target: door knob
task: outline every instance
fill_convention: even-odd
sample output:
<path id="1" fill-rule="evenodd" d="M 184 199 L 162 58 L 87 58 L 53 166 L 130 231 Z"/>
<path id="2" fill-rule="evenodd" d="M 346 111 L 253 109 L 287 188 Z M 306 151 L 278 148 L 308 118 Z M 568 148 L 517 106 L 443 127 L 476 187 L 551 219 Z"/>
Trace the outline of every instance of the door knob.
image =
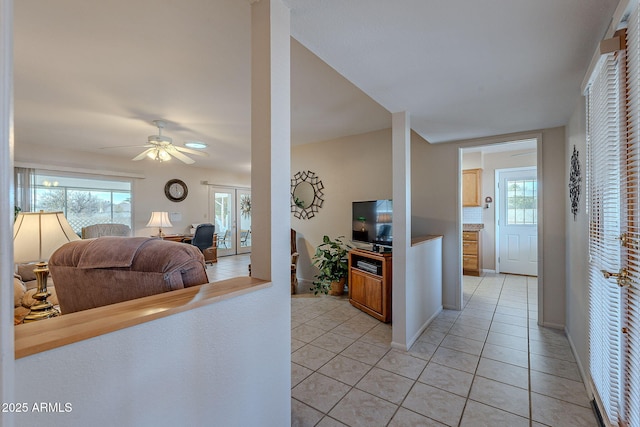
<path id="1" fill-rule="evenodd" d="M 621 246 L 626 247 L 630 249 L 638 249 L 638 245 L 637 241 L 632 238 L 629 234 L 625 233 L 622 233 L 618 238 L 621 244 Z"/>
<path id="2" fill-rule="evenodd" d="M 623 268 L 617 273 L 609 272 L 605 270 L 601 270 L 605 279 L 608 279 L 615 276 L 617 284 L 621 287 L 628 287 L 630 284 L 630 280 L 628 271 Z"/>

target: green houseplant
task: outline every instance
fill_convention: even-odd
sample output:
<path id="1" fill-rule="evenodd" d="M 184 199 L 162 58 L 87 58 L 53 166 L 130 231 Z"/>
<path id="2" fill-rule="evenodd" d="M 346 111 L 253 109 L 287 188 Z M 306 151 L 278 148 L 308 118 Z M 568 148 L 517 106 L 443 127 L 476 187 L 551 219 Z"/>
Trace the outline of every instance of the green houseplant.
<path id="1" fill-rule="evenodd" d="M 323 243 L 318 246 L 313 257 L 313 265 L 319 269 L 319 273 L 315 276 L 317 280 L 314 281 L 311 290 L 316 294 L 321 293 L 333 295 L 342 295 L 345 281 L 348 274 L 348 265 L 347 256 L 348 252 L 351 247 L 343 241 L 344 236 L 339 236 L 332 241 L 326 234 L 323 238 Z"/>

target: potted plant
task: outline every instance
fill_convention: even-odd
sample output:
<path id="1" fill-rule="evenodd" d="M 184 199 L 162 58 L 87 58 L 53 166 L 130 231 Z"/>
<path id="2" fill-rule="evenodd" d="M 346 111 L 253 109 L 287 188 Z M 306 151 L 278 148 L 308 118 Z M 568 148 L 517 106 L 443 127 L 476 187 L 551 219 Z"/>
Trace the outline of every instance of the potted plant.
<path id="1" fill-rule="evenodd" d="M 321 293 L 333 295 L 342 295 L 346 278 L 348 274 L 348 263 L 347 256 L 348 252 L 351 247 L 342 240 L 344 236 L 337 237 L 332 241 L 326 234 L 323 238 L 323 243 L 318 246 L 313 257 L 313 265 L 319 269 L 319 273 L 315 276 L 317 280 L 314 281 L 311 290 L 316 294 Z"/>

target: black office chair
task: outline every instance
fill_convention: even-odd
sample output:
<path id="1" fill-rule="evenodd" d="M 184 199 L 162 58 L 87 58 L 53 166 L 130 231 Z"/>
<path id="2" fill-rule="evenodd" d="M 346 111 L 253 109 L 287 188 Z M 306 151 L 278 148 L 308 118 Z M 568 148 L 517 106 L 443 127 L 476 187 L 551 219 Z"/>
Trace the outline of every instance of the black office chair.
<path id="1" fill-rule="evenodd" d="M 198 225 L 193 236 L 191 240 L 191 244 L 197 247 L 204 253 L 205 250 L 213 246 L 213 237 L 215 230 L 215 225 L 208 223 Z"/>

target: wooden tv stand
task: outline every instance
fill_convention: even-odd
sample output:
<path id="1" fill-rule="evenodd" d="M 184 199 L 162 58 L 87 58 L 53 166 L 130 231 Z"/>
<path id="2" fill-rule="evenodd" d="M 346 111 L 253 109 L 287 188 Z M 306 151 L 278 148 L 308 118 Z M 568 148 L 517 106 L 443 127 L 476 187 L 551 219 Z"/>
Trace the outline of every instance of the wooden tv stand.
<path id="1" fill-rule="evenodd" d="M 392 270 L 392 253 L 378 253 L 356 249 L 350 251 L 348 256 L 349 266 L 349 302 L 355 307 L 381 321 L 386 323 L 391 321 Z M 358 261 L 363 261 L 374 267 L 371 272 L 363 268 L 358 268 Z"/>

